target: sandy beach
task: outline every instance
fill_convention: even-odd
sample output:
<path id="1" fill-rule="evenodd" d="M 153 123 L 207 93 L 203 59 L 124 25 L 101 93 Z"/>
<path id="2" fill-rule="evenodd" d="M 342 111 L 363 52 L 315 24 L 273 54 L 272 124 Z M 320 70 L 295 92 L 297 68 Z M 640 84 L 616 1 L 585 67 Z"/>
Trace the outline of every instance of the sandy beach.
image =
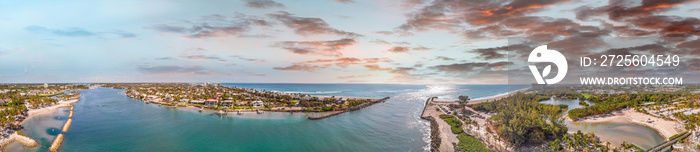
<path id="1" fill-rule="evenodd" d="M 683 132 L 676 128 L 682 125 L 678 122 L 674 121 L 666 120 L 659 118 L 630 109 L 625 109 L 623 110 L 615 111 L 609 114 L 592 116 L 586 117 L 576 121 L 571 122 L 578 123 L 588 123 L 611 122 L 620 121 L 622 120 L 637 124 L 646 126 L 651 128 L 659 132 L 666 139 L 674 135 Z M 566 116 L 569 121 L 572 120 Z"/>
<path id="2" fill-rule="evenodd" d="M 57 109 L 63 107 L 68 107 L 75 103 L 79 101 L 79 99 L 70 99 L 70 100 L 58 102 L 57 104 L 51 106 L 38 109 L 32 109 L 28 111 L 28 116 L 24 120 L 28 119 L 34 116 L 45 114 L 51 112 L 52 112 Z"/>
<path id="3" fill-rule="evenodd" d="M 454 147 L 452 143 L 457 143 L 460 141 L 456 137 L 456 135 L 452 133 L 450 126 L 443 120 L 438 116 L 445 113 L 441 111 L 437 111 L 438 105 L 442 105 L 445 106 L 451 104 L 457 104 L 457 101 L 435 101 L 431 97 L 428 102 L 432 104 L 426 105 L 425 110 L 422 114 L 421 117 L 431 116 L 437 120 L 439 128 L 441 141 L 440 147 L 438 149 L 441 151 L 454 151 Z M 515 93 L 529 89 L 530 88 L 522 89 L 505 93 L 487 97 L 473 99 L 469 101 L 469 104 L 476 104 L 484 102 L 488 102 L 504 98 L 509 96 Z M 485 114 L 481 114 L 487 117 L 485 119 L 477 120 L 480 126 L 485 127 L 486 123 L 485 121 L 489 116 Z"/>
<path id="4" fill-rule="evenodd" d="M 456 137 L 456 135 L 451 132 L 451 129 L 449 125 L 443 120 L 438 116 L 445 113 L 441 112 L 443 111 L 436 111 L 437 105 L 439 104 L 428 104 L 422 116 L 420 117 L 427 117 L 429 116 L 433 117 L 436 121 L 438 123 L 441 141 L 439 149 L 441 151 L 454 151 L 454 147 L 451 143 L 458 143 L 459 141 Z"/>
<path id="5" fill-rule="evenodd" d="M 28 111 L 28 115 L 20 124 L 24 123 L 24 121 L 33 117 L 36 116 L 50 113 L 61 107 L 68 107 L 75 103 L 79 101 L 79 99 L 72 99 L 65 101 L 61 101 L 54 105 L 38 109 L 32 109 Z M 23 145 L 28 147 L 32 147 L 38 145 L 38 143 L 32 139 L 28 137 L 21 135 L 19 135 L 16 131 L 8 136 L 1 139 L 0 140 L 0 149 L 2 149 L 16 141 L 20 142 Z"/>
<path id="6" fill-rule="evenodd" d="M 497 100 L 502 99 L 516 93 L 524 91 L 530 89 L 529 87 L 527 88 L 526 88 L 509 92 L 495 95 L 486 97 L 482 97 L 469 100 L 468 104 L 476 104 L 485 102 L 489 102 Z M 456 104 L 456 101 L 435 101 L 435 103 L 451 102 L 455 102 Z"/>

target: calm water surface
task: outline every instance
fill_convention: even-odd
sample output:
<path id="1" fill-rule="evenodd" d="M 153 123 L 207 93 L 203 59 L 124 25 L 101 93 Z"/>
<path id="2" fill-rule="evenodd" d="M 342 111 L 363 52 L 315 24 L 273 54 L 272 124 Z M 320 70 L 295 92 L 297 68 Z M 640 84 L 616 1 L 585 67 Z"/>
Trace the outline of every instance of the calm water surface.
<path id="1" fill-rule="evenodd" d="M 427 97 L 436 96 L 445 100 L 454 100 L 460 95 L 468 95 L 474 98 L 485 97 L 505 93 L 509 87 L 505 85 L 392 85 L 382 84 L 222 84 L 228 86 L 293 93 L 300 93 L 325 96 L 392 97 L 387 102 L 375 105 L 356 112 L 351 112 L 327 119 L 316 121 L 307 120 L 307 113 L 274 113 L 235 115 L 222 117 L 209 115 L 214 111 L 199 112 L 195 109 L 169 107 L 143 103 L 129 98 L 123 95 L 123 90 L 104 88 L 82 91 L 81 101 L 75 104 L 73 125 L 66 134 L 61 150 L 66 151 L 425 151 L 428 147 L 428 122 L 418 118 Z M 26 121 L 23 132 L 41 143 L 39 147 L 30 149 L 24 148 L 14 149 L 24 151 L 45 151 L 57 134 L 54 129 L 61 128 L 67 115 L 67 109 L 63 109 L 45 117 L 34 117 Z M 516 87 L 524 88 L 529 86 L 524 85 Z"/>

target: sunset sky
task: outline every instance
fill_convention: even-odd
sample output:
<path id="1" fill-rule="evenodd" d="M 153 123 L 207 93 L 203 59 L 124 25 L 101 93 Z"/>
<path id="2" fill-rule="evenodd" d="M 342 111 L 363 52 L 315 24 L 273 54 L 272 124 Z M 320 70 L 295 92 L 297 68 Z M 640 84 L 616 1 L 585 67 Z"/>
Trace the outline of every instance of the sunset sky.
<path id="1" fill-rule="evenodd" d="M 700 45 L 700 2 L 679 0 L 661 1 L 514 0 L 504 1 L 482 0 L 403 0 L 327 0 L 323 1 L 277 0 L 223 0 L 205 1 L 163 0 L 133 1 L 126 0 L 102 1 L 68 0 L 64 1 L 37 1 L 3 0 L 0 4 L 0 83 L 118 82 L 238 82 L 261 83 L 338 83 L 477 84 L 506 83 L 503 67 L 513 63 L 503 56 L 503 47 L 508 46 L 508 37 L 551 37 L 557 39 L 547 41 L 571 41 L 570 37 L 683 37 L 684 41 L 677 45 L 694 49 L 689 54 L 700 54 L 697 49 Z M 699 70 L 697 66 L 688 68 Z"/>

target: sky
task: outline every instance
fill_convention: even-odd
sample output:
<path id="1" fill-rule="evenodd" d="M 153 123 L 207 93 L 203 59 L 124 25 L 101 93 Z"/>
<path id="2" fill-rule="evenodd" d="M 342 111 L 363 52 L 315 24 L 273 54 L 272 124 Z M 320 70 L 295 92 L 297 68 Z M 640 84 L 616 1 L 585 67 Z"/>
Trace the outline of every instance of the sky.
<path id="1" fill-rule="evenodd" d="M 210 1 L 152 0 L 86 1 L 82 0 L 42 1 L 0 0 L 0 83 L 167 82 L 297 83 L 386 83 L 409 84 L 495 84 L 508 82 L 505 66 L 519 64 L 504 57 L 504 52 L 519 48 L 509 42 L 509 38 L 517 37 L 535 40 L 539 43 L 554 43 L 553 48 L 565 48 L 578 37 L 593 37 L 595 43 L 606 37 L 682 37 L 672 47 L 685 46 L 682 54 L 699 55 L 700 15 L 700 3 L 690 0 L 651 1 L 595 0 L 388 0 L 214 0 Z M 684 61 L 684 70 L 699 71 L 695 63 L 700 64 L 700 60 L 695 58 Z M 520 49 L 532 50 L 534 43 Z"/>

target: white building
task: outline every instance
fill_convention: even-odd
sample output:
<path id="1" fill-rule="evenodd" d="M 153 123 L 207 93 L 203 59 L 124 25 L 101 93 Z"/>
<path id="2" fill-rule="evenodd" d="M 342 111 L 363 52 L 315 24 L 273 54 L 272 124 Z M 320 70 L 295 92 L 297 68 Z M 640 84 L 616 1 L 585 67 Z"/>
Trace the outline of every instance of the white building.
<path id="1" fill-rule="evenodd" d="M 263 107 L 264 105 L 262 101 L 253 101 L 252 104 L 253 107 Z"/>

